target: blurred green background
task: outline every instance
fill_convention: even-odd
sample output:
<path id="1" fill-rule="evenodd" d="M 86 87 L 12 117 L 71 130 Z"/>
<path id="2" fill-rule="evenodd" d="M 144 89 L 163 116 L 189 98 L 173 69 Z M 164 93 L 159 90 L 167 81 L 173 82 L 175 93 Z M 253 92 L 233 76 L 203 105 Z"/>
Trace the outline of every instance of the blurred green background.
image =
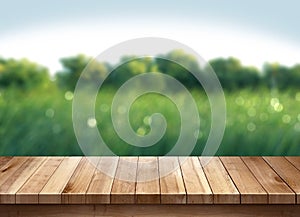
<path id="1" fill-rule="evenodd" d="M 67 57 L 60 59 L 63 69 L 52 76 L 46 67 L 25 59 L 10 59 L 0 58 L 0 155 L 83 155 L 74 134 L 72 123 L 72 102 L 75 85 L 82 71 L 92 58 L 81 54 L 75 56 Z M 224 90 L 227 106 L 227 117 L 225 135 L 216 155 L 300 155 L 300 81 L 300 64 L 291 67 L 287 67 L 278 63 L 265 63 L 264 67 L 260 70 L 254 67 L 242 65 L 236 57 L 214 59 L 209 61 L 217 75 Z M 160 142 L 149 148 L 138 148 L 130 145 L 121 140 L 113 129 L 110 110 L 113 97 L 118 88 L 127 80 L 138 74 L 154 71 L 168 74 L 175 78 L 185 85 L 192 94 L 197 104 L 201 121 L 201 129 L 193 155 L 200 155 L 206 142 L 210 129 L 210 107 L 205 92 L 195 78 L 183 68 L 162 58 L 170 57 L 184 61 L 187 65 L 199 67 L 194 57 L 179 50 L 174 50 L 155 59 L 149 58 L 138 59 L 130 61 L 114 70 L 106 80 L 98 95 L 96 106 L 96 121 L 91 120 L 86 123 L 88 128 L 97 126 L 103 138 L 114 152 L 119 155 L 164 155 L 171 149 L 177 140 L 180 127 L 180 117 L 175 105 L 165 97 L 154 94 L 148 94 L 139 98 L 132 106 L 130 110 L 130 121 L 133 129 L 141 136 L 148 133 L 151 113 L 159 112 L 165 116 L 168 124 L 168 128 L 165 135 Z M 108 63 L 93 62 L 93 73 L 82 79 L 92 85 L 98 79 L 104 79 L 104 74 L 115 67 Z M 124 56 L 120 62 L 132 57 Z M 179 91 L 177 97 L 184 97 Z"/>

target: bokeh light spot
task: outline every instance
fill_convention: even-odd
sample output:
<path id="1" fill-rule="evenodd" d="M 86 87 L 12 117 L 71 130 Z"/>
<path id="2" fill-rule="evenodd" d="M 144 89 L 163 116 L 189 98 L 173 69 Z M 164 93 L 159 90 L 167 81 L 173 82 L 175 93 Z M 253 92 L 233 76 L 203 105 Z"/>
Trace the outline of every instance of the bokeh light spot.
<path id="1" fill-rule="evenodd" d="M 54 109 L 50 108 L 48 109 L 47 109 L 45 113 L 46 117 L 51 118 L 53 118 L 55 113 Z"/>
<path id="2" fill-rule="evenodd" d="M 73 99 L 73 93 L 71 91 L 67 91 L 65 94 L 65 99 L 69 101 Z"/>
<path id="3" fill-rule="evenodd" d="M 256 125 L 253 123 L 251 122 L 247 124 L 247 127 L 248 131 L 252 132 L 256 130 Z"/>
<path id="4" fill-rule="evenodd" d="M 282 116 L 282 120 L 284 124 L 285 122 L 287 124 L 291 122 L 291 116 L 287 114 L 286 114 Z"/>
<path id="5" fill-rule="evenodd" d="M 95 118 L 89 118 L 87 121 L 87 125 L 91 128 L 92 128 L 96 127 L 97 123 L 97 122 Z"/>

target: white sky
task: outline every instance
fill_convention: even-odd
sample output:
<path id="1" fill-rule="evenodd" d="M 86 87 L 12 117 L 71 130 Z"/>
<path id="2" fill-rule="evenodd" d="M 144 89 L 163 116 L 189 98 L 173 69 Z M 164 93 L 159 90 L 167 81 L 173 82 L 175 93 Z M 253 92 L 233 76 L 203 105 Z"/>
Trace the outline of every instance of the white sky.
<path id="1" fill-rule="evenodd" d="M 5 58 L 11 57 L 16 58 L 21 58 L 25 57 L 48 67 L 52 74 L 61 69 L 59 58 L 83 53 L 92 56 L 96 56 L 106 49 L 116 44 L 130 39 L 142 37 L 160 37 L 172 39 L 182 43 L 192 48 L 200 54 L 206 61 L 216 57 L 223 57 L 234 56 L 241 60 L 244 65 L 254 65 L 260 68 L 265 61 L 272 62 L 278 61 L 282 64 L 290 66 L 300 62 L 300 46 L 297 42 L 292 42 L 281 37 L 243 28 L 239 26 L 222 25 L 222 23 L 197 23 L 197 25 L 188 25 L 185 23 L 164 23 L 164 26 L 158 26 L 153 23 L 136 22 L 132 24 L 126 23 L 103 23 L 99 22 L 63 23 L 59 25 L 55 24 L 24 29 L 16 29 L 7 32 L 0 37 L 0 54 Z"/>

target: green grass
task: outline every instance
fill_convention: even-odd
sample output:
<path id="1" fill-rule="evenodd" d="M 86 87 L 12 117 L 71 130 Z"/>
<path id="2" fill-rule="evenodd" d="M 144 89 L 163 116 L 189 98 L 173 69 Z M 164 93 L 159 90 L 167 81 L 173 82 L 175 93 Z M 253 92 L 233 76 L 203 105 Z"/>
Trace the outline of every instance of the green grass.
<path id="1" fill-rule="evenodd" d="M 225 134 L 217 155 L 300 155 L 300 112 L 299 108 L 300 102 L 300 92 L 293 90 L 282 92 L 271 92 L 267 89 L 251 90 L 246 89 L 234 92 L 225 93 L 227 106 L 227 120 Z M 59 91 L 54 87 L 27 92 L 23 92 L 12 89 L 7 89 L 0 91 L 0 155 L 82 155 L 73 131 L 72 120 L 72 93 Z M 176 106 L 169 100 L 162 96 L 150 94 L 140 97 L 132 106 L 130 110 L 130 121 L 133 129 L 141 135 L 147 134 L 149 130 L 149 117 L 156 112 L 162 113 L 166 118 L 168 125 L 166 133 L 159 143 L 147 148 L 139 148 L 128 144 L 118 137 L 112 126 L 110 113 L 111 103 L 114 93 L 110 88 L 100 91 L 96 105 L 96 112 L 97 126 L 104 140 L 113 152 L 119 155 L 164 155 L 171 149 L 177 140 L 180 129 L 180 117 Z M 192 94 L 197 103 L 201 121 L 200 135 L 192 155 L 200 155 L 205 144 L 210 128 L 210 109 L 206 95 L 202 91 L 193 90 Z M 179 98 L 184 96 L 178 93 Z"/>

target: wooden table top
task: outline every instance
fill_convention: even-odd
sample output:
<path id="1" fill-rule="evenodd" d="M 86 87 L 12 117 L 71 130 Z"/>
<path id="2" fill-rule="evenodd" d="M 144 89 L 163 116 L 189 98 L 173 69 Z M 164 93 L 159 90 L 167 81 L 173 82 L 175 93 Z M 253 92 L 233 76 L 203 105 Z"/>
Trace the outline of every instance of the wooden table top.
<path id="1" fill-rule="evenodd" d="M 164 177 L 160 176 L 171 165 L 178 164 L 183 159 L 176 157 L 161 158 L 157 157 L 96 157 L 98 168 L 107 167 L 114 174 L 125 174 L 137 181 L 125 181 L 106 175 L 92 165 L 86 157 L 0 157 L 0 204 L 293 204 L 300 203 L 300 157 L 213 157 L 207 165 L 202 165 L 206 158 L 200 157 L 190 157 L 176 170 Z M 129 160 L 135 165 L 135 169 L 127 172 L 123 162 Z M 145 176 L 153 175 L 160 178 L 145 182 L 139 182 Z M 143 162 L 151 159 L 152 163 L 146 167 L 142 166 Z"/>

